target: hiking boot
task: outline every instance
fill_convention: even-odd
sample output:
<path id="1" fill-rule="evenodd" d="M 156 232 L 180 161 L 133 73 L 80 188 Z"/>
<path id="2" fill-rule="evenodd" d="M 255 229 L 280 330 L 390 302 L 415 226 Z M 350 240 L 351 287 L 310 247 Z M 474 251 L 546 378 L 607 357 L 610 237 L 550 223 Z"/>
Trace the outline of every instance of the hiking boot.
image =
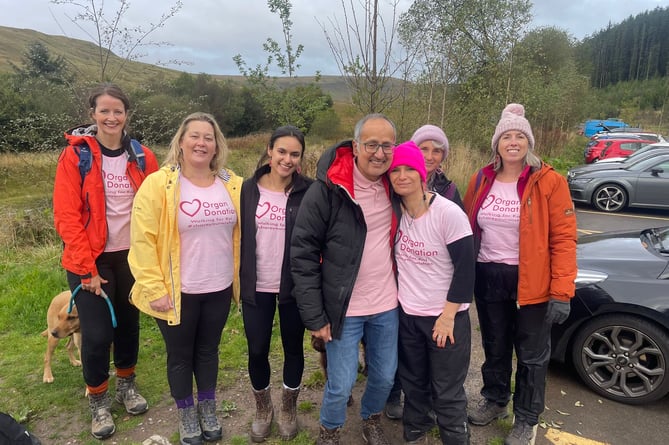
<path id="1" fill-rule="evenodd" d="M 259 443 L 264 441 L 270 434 L 271 423 L 273 418 L 273 407 L 271 397 L 270 389 L 268 388 L 259 391 L 253 390 L 256 403 L 256 415 L 253 421 L 251 431 L 251 438 L 254 443 Z"/>
<path id="2" fill-rule="evenodd" d="M 367 419 L 363 419 L 362 432 L 363 439 L 367 444 L 372 445 L 390 445 L 382 430 L 380 421 L 381 417 L 381 412 L 376 414 L 372 415 Z"/>
<path id="3" fill-rule="evenodd" d="M 319 436 L 317 440 L 316 445 L 339 445 L 340 443 L 339 436 L 340 428 L 328 429 L 321 425 L 320 426 Z"/>
<path id="4" fill-rule="evenodd" d="M 407 441 L 405 440 L 404 444 L 407 445 L 427 445 L 428 443 L 428 438 L 426 434 L 424 434 L 413 440 Z"/>
<path id="5" fill-rule="evenodd" d="M 135 373 L 128 377 L 117 377 L 116 386 L 116 392 L 115 399 L 118 403 L 123 404 L 127 412 L 132 415 L 142 414 L 148 410 L 148 403 L 137 391 L 135 380 Z"/>
<path id="6" fill-rule="evenodd" d="M 216 403 L 214 399 L 206 399 L 198 402 L 198 407 L 197 407 L 200 426 L 205 441 L 215 441 L 221 439 L 222 435 L 222 428 L 216 416 Z"/>
<path id="7" fill-rule="evenodd" d="M 530 425 L 522 421 L 514 421 L 513 427 L 511 431 L 505 440 L 503 445 L 534 445 L 535 441 L 536 429 L 536 425 Z"/>
<path id="8" fill-rule="evenodd" d="M 385 416 L 389 419 L 394 420 L 402 419 L 403 413 L 403 407 L 401 401 L 390 401 L 385 404 L 384 412 Z"/>
<path id="9" fill-rule="evenodd" d="M 111 412 L 111 399 L 108 393 L 106 392 L 99 394 L 89 394 L 89 407 L 92 415 L 91 428 L 92 435 L 97 439 L 104 439 L 110 437 L 115 431 L 115 426 Z"/>
<path id="10" fill-rule="evenodd" d="M 476 408 L 468 413 L 468 419 L 471 424 L 479 426 L 483 426 L 487 425 L 496 419 L 501 419 L 506 418 L 508 414 L 506 405 L 501 406 L 484 398 L 485 399 L 480 400 Z"/>
<path id="11" fill-rule="evenodd" d="M 178 408 L 179 422 L 180 445 L 203 445 L 203 437 L 198 418 L 195 406 L 188 406 L 187 408 Z"/>
<path id="12" fill-rule="evenodd" d="M 298 431 L 297 422 L 297 400 L 300 390 L 299 388 L 294 390 L 284 387 L 282 393 L 282 404 L 278 422 L 278 427 L 279 435 L 283 441 L 287 441 L 291 440 L 296 436 Z"/>

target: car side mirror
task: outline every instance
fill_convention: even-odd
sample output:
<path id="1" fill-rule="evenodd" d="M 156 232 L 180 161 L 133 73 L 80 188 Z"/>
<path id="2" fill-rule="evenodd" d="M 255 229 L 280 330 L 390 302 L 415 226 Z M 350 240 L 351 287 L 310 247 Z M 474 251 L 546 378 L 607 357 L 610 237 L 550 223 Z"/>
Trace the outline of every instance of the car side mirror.
<path id="1" fill-rule="evenodd" d="M 659 174 L 664 172 L 665 171 L 661 168 L 654 168 L 652 169 L 651 170 L 651 174 L 654 176 L 659 176 Z"/>

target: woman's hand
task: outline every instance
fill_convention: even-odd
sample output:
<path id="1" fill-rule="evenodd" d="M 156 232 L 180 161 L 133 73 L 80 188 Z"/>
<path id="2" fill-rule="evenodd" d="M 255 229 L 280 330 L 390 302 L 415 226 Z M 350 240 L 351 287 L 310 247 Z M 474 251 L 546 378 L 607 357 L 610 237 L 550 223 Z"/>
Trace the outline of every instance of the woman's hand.
<path id="1" fill-rule="evenodd" d="M 99 275 L 95 275 L 89 281 L 85 283 L 82 281 L 81 285 L 83 290 L 90 292 L 96 295 L 100 296 L 102 291 L 102 285 L 109 282 L 103 278 Z"/>
<path id="2" fill-rule="evenodd" d="M 171 299 L 168 293 L 162 297 L 156 300 L 149 302 L 151 309 L 158 312 L 166 312 L 170 310 L 174 307 Z"/>
<path id="3" fill-rule="evenodd" d="M 432 339 L 436 342 L 438 347 L 444 348 L 450 339 L 451 344 L 455 344 L 454 331 L 454 316 L 450 316 L 446 314 L 442 313 L 437 319 L 434 325 Z"/>

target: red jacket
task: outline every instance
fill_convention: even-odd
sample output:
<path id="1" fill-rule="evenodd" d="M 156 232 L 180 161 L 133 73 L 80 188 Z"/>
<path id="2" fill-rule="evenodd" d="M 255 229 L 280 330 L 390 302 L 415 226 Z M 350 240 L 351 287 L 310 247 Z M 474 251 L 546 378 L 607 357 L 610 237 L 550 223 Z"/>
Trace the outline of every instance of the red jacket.
<path id="1" fill-rule="evenodd" d="M 543 303 L 552 298 L 568 302 L 574 295 L 577 266 L 576 256 L 577 226 L 574 208 L 565 178 L 546 164 L 542 164 L 541 168 L 531 170 L 528 166 L 518 179 L 518 193 L 521 198 L 519 233 L 518 304 L 523 305 Z M 478 246 L 481 230 L 477 222 L 478 212 L 493 183 L 496 174 L 490 164 L 472 176 L 464 198 L 464 203 Z"/>
<path id="2" fill-rule="evenodd" d="M 103 252 L 107 242 L 107 226 L 105 196 L 102 172 L 102 157 L 101 150 L 93 134 L 89 134 L 77 136 L 67 132 L 65 136 L 69 144 L 62 152 L 58 161 L 56 172 L 53 196 L 54 221 L 55 227 L 64 244 L 62 264 L 65 269 L 80 276 L 99 275 L 95 263 L 98 256 Z M 158 163 L 154 154 L 148 148 L 144 147 L 146 165 L 143 173 L 134 160 L 129 160 L 126 171 L 135 192 L 147 175 L 158 170 Z M 79 167 L 78 147 L 84 140 L 90 148 L 92 157 L 90 170 L 86 175 L 82 184 Z M 124 145 L 129 147 L 129 139 Z"/>

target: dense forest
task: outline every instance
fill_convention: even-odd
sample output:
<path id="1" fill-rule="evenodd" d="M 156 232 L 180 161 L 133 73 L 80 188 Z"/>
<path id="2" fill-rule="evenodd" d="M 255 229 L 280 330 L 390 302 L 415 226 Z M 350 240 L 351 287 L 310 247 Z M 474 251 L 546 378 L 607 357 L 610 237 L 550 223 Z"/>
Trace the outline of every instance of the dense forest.
<path id="1" fill-rule="evenodd" d="M 669 8 L 657 8 L 629 18 L 614 26 L 610 24 L 607 29 L 587 38 L 576 48 L 577 56 L 589 73 L 592 86 L 596 88 L 601 88 L 620 82 L 646 80 L 658 77 L 666 77 L 669 64 Z"/>

